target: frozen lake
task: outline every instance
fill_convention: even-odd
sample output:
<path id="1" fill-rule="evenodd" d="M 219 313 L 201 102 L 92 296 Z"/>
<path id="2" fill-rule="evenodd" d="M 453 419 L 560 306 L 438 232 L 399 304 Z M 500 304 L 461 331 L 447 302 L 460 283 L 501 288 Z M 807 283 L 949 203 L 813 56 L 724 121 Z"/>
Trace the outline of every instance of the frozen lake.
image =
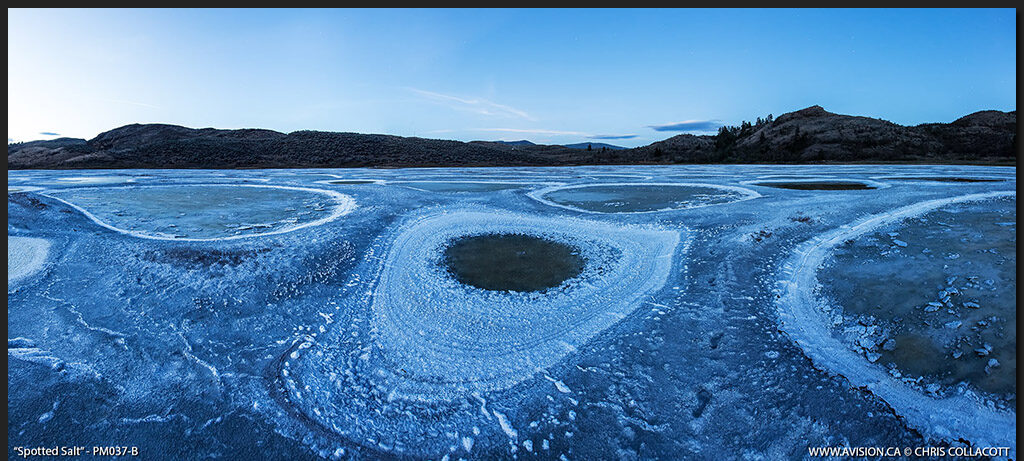
<path id="1" fill-rule="evenodd" d="M 241 458 L 618 459 L 805 458 L 809 447 L 1009 447 L 1016 458 L 1016 180 L 1014 167 L 940 166 L 759 166 L 744 165 L 408 169 L 8 171 L 9 446 L 138 446 L 144 459 Z"/>

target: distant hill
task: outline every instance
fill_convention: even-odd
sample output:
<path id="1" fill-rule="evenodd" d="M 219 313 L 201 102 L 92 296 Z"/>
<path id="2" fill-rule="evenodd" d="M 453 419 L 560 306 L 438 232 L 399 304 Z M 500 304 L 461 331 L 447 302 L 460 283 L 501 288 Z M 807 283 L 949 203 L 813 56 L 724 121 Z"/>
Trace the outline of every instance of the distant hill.
<path id="1" fill-rule="evenodd" d="M 563 146 L 576 149 L 585 149 L 599 150 L 602 148 L 613 150 L 625 150 L 629 148 L 603 143 L 599 143 L 581 142 L 583 143 L 567 144 Z"/>
<path id="2" fill-rule="evenodd" d="M 717 135 L 679 135 L 642 147 L 626 149 L 600 143 L 581 143 L 568 146 L 537 145 L 527 141 L 505 142 L 466 142 L 373 134 L 302 131 L 287 134 L 263 129 L 222 130 L 210 128 L 196 129 L 164 124 L 133 124 L 111 130 L 89 140 L 67 138 L 8 144 L 8 169 L 145 168 L 269 168 L 568 165 L 714 163 L 849 163 L 868 162 L 1016 164 L 1016 112 L 980 111 L 952 122 L 905 126 L 878 119 L 830 113 L 817 105 L 798 111 L 733 127 L 723 127 Z"/>
<path id="3" fill-rule="evenodd" d="M 592 142 L 580 142 L 582 143 L 568 144 L 563 144 L 560 146 L 576 149 L 584 149 L 599 150 L 602 148 L 616 150 L 624 150 L 628 148 L 604 143 Z M 539 145 L 527 140 L 519 140 L 517 141 L 493 141 L 493 143 L 515 146 L 536 146 Z"/>
<path id="4" fill-rule="evenodd" d="M 519 140 L 517 141 L 494 141 L 494 142 L 502 144 L 510 145 L 515 146 L 533 146 L 537 144 L 527 140 Z"/>

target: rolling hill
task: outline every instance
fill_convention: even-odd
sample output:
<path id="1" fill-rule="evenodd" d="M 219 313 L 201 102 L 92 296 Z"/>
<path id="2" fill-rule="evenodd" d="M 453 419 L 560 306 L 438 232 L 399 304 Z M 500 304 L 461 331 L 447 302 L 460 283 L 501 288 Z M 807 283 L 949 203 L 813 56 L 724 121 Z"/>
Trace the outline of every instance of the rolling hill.
<path id="1" fill-rule="evenodd" d="M 133 124 L 107 131 L 90 140 L 68 138 L 8 144 L 8 169 L 180 168 L 280 168 L 462 166 L 538 166 L 624 164 L 736 163 L 961 163 L 1016 164 L 1017 144 L 1016 112 L 980 111 L 952 122 L 904 126 L 879 119 L 830 113 L 818 105 L 751 124 L 746 122 L 737 127 L 725 127 L 716 135 L 682 134 L 638 148 L 627 149 L 590 143 L 569 146 L 539 145 L 528 142 L 466 142 L 375 134 L 310 131 L 284 133 L 261 129 L 224 130 L 209 128 L 197 129 L 165 124 Z M 596 145 L 591 151 L 586 150 L 586 144 Z"/>

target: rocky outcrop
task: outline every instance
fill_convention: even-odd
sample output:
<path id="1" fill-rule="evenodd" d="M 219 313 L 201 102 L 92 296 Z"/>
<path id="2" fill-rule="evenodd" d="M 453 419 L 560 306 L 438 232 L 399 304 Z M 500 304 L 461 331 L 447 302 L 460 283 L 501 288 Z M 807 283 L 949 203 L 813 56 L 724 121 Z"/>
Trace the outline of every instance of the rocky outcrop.
<path id="1" fill-rule="evenodd" d="M 677 162 L 742 163 L 888 162 L 957 163 L 1016 163 L 1016 112 L 985 111 L 969 115 L 949 124 L 928 124 L 909 127 L 874 118 L 834 114 L 816 105 L 758 124 L 745 124 L 739 127 L 728 127 L 716 136 L 708 136 L 703 144 L 694 140 L 692 135 L 680 135 L 644 148 L 662 149 Z M 709 141 L 714 147 L 707 147 Z"/>

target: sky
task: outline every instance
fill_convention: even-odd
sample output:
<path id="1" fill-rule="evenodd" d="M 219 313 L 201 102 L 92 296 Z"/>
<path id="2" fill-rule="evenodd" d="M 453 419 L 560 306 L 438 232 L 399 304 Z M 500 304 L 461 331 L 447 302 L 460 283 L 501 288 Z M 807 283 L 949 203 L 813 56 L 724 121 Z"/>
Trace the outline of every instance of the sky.
<path id="1" fill-rule="evenodd" d="M 61 137 L 91 138 L 102 132 L 130 123 L 167 123 L 199 128 L 263 128 L 286 132 L 312 130 L 387 134 L 461 140 L 525 140 L 548 144 L 602 142 L 631 148 L 683 133 L 715 133 L 718 127 L 820 105 L 830 112 L 879 118 L 906 125 L 950 121 L 979 110 L 1016 110 L 1016 11 L 1012 9 L 807 10 L 799 9 L 743 10 L 498 9 L 476 10 L 140 10 L 8 9 L 8 140 L 14 142 Z"/>

